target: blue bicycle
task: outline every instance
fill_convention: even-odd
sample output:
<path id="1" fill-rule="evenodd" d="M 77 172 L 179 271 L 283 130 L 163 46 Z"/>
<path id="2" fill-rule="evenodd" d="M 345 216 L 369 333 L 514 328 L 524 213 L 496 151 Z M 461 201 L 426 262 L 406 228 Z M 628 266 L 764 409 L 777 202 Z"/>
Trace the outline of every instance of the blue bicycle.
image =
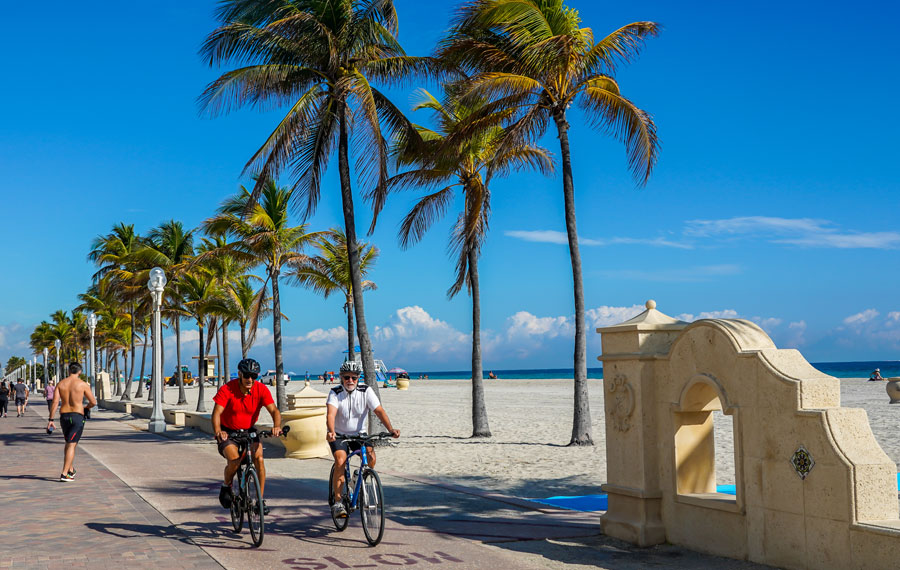
<path id="1" fill-rule="evenodd" d="M 351 442 L 360 442 L 360 448 L 350 453 L 345 464 L 345 476 L 342 491 L 342 500 L 348 516 L 338 518 L 332 510 L 332 519 L 337 530 L 342 531 L 347 528 L 350 514 L 356 509 L 360 510 L 362 525 L 366 539 L 370 546 L 375 546 L 382 540 L 385 522 L 382 484 L 376 471 L 369 466 L 366 446 L 377 440 L 391 438 L 392 434 L 388 432 L 371 435 L 362 434 L 355 436 L 337 434 L 336 439 Z M 329 508 L 336 503 L 332 484 L 335 466 L 333 464 L 328 483 L 328 502 Z M 353 472 L 351 478 L 351 458 L 360 456 L 360 464 Z"/>

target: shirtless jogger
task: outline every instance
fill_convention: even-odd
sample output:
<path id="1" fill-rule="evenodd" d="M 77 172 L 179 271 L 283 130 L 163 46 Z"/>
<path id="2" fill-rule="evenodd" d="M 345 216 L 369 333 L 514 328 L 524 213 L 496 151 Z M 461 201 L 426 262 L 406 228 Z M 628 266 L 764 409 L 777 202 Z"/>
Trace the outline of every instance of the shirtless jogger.
<path id="1" fill-rule="evenodd" d="M 84 410 L 96 406 L 97 402 L 90 390 L 90 385 L 79 378 L 82 368 L 77 362 L 71 362 L 68 367 L 69 376 L 58 383 L 50 407 L 48 429 L 52 427 L 54 413 L 59 405 L 61 426 L 65 440 L 64 463 L 63 470 L 60 476 L 60 481 L 74 481 L 75 471 L 73 464 L 76 446 L 81 437 L 84 426 Z M 89 402 L 86 408 L 83 404 L 85 397 Z"/>

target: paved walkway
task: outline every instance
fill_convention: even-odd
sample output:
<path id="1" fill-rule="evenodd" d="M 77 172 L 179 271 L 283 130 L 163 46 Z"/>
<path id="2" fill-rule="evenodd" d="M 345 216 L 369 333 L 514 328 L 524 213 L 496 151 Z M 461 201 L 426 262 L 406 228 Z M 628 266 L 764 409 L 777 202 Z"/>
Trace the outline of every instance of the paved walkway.
<path id="1" fill-rule="evenodd" d="M 38 416 L 31 405 L 25 416 L 18 418 L 14 414 L 0 420 L 0 551 L 0 568 L 35 569 L 150 567 L 161 568 L 222 568 L 219 564 L 113 473 L 78 446 L 75 463 L 77 473 L 75 482 L 62 483 L 58 479 L 62 466 L 64 444 L 60 429 L 50 436 L 45 433 L 46 419 Z M 154 529 L 151 533 L 140 529 Z"/>
<path id="2" fill-rule="evenodd" d="M 71 483 L 57 482 L 63 447 L 61 433 L 44 434 L 46 407 L 31 408 L 26 417 L 0 419 L 0 553 L 12 544 L 12 557 L 0 556 L 0 568 L 118 567 L 128 562 L 134 567 L 175 568 L 290 568 L 295 570 L 369 568 L 406 565 L 421 568 L 611 568 L 634 569 L 660 565 L 669 568 L 759 568 L 751 564 L 703 556 L 667 546 L 640 550 L 599 535 L 599 515 L 543 508 L 511 498 L 485 494 L 476 489 L 456 487 L 389 471 L 389 449 L 380 456 L 379 465 L 390 513 L 383 542 L 375 549 L 367 546 L 356 515 L 345 532 L 335 532 L 325 500 L 330 461 L 278 459 L 278 449 L 268 449 L 266 498 L 273 512 L 267 519 L 265 542 L 260 549 L 252 549 L 246 527 L 241 535 L 231 532 L 229 517 L 216 500 L 223 463 L 208 435 L 171 428 L 164 437 L 142 431 L 148 422 L 101 410 L 89 421 L 76 458 L 77 480 Z"/>

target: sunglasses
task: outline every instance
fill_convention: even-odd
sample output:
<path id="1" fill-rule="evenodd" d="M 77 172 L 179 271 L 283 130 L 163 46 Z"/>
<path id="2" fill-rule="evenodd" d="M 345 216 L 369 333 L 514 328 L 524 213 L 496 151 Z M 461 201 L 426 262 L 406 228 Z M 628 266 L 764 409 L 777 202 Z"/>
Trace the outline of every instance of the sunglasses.
<path id="1" fill-rule="evenodd" d="M 256 380 L 258 376 L 258 374 L 254 373 L 250 373 L 246 374 L 242 373 L 242 376 L 245 378 L 249 378 L 253 380 Z"/>
<path id="2" fill-rule="evenodd" d="M 344 380 L 351 380 L 351 379 L 355 381 L 358 380 L 359 376 L 343 375 L 342 378 Z"/>

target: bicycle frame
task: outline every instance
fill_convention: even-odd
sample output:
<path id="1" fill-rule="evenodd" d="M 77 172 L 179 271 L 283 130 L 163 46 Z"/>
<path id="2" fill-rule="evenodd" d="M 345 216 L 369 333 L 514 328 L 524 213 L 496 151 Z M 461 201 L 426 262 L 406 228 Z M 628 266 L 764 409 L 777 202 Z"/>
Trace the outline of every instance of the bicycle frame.
<path id="1" fill-rule="evenodd" d="M 362 475 L 363 471 L 368 468 L 368 456 L 366 450 L 366 445 L 362 445 L 361 448 L 350 453 L 347 457 L 345 465 L 345 477 L 348 487 L 351 480 L 351 473 L 350 462 L 352 457 L 357 456 L 361 456 L 361 463 L 357 470 L 357 477 L 354 489 L 349 490 L 349 507 L 356 510 L 363 478 Z"/>

